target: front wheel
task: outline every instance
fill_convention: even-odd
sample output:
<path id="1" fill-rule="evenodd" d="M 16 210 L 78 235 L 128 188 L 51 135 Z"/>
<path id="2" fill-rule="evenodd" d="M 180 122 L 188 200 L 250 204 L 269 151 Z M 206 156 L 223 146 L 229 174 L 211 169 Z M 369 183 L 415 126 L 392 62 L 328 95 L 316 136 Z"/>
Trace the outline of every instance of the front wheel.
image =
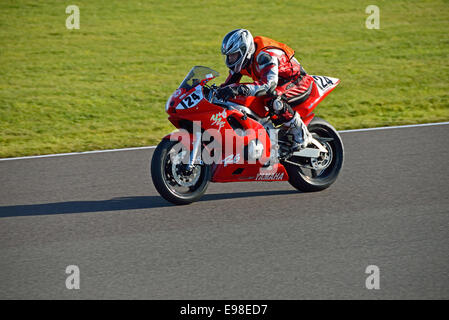
<path id="1" fill-rule="evenodd" d="M 316 139 L 327 149 L 328 153 L 322 153 L 319 158 L 314 158 L 292 157 L 288 159 L 289 162 L 284 163 L 289 176 L 289 183 L 294 187 L 301 191 L 309 192 L 318 191 L 328 188 L 331 184 L 335 182 L 342 168 L 344 160 L 344 147 L 340 136 L 333 126 L 323 119 L 318 117 L 314 117 L 308 126 L 309 133 Z"/>
<path id="2" fill-rule="evenodd" d="M 154 186 L 163 198 L 170 202 L 178 205 L 191 203 L 198 200 L 205 192 L 209 183 L 211 176 L 211 169 L 209 165 L 199 164 L 195 164 L 192 170 L 186 171 L 185 163 L 184 165 L 181 159 L 185 158 L 187 150 L 178 148 L 180 142 L 164 139 L 159 144 L 155 150 L 151 163 L 151 175 Z"/>

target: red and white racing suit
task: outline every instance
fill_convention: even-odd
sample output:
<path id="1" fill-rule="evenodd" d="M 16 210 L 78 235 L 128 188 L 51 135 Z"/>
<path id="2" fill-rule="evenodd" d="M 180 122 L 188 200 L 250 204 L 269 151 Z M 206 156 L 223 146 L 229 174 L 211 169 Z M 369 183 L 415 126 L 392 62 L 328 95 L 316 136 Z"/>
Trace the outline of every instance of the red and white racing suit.
<path id="1" fill-rule="evenodd" d="M 306 73 L 296 58 L 290 59 L 283 50 L 272 48 L 263 49 L 249 62 L 247 67 L 239 73 L 234 73 L 231 69 L 229 75 L 225 82 L 222 86 L 239 83 L 243 75 L 249 76 L 255 81 L 252 83 L 243 83 L 248 88 L 246 96 L 260 96 L 264 95 L 281 96 L 284 102 L 282 108 L 274 107 L 272 103 L 268 103 L 268 107 L 272 115 L 273 121 L 277 124 L 285 123 L 293 119 L 295 113 L 291 106 L 296 106 L 307 98 L 311 91 L 313 78 Z"/>

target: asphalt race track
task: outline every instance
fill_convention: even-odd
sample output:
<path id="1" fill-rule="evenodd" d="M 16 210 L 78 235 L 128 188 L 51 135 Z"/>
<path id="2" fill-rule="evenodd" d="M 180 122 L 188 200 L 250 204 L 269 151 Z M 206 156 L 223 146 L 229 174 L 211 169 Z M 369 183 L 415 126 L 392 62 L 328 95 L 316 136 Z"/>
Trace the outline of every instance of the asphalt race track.
<path id="1" fill-rule="evenodd" d="M 345 163 L 341 176 L 331 188 L 317 193 L 298 193 L 289 184 L 279 182 L 212 184 L 201 201 L 188 206 L 177 207 L 163 200 L 154 189 L 149 174 L 149 163 L 153 150 L 124 151 L 22 160 L 0 161 L 0 299 L 287 299 L 449 299 L 449 125 L 342 133 L 346 155 Z M 380 290 L 369 290 L 365 287 L 366 267 L 374 264 L 380 269 Z M 80 271 L 80 290 L 68 290 L 65 286 L 67 265 L 77 265 Z"/>

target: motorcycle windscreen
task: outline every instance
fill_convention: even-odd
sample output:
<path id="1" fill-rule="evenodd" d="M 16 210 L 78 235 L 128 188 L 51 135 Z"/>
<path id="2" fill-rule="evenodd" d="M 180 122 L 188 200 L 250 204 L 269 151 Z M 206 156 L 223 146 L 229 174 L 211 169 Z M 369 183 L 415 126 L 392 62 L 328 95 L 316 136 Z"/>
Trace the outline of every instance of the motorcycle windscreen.
<path id="1" fill-rule="evenodd" d="M 194 66 L 190 71 L 179 87 L 179 88 L 183 88 L 187 90 L 188 91 L 199 84 L 204 80 L 208 81 L 215 78 L 219 76 L 219 73 L 216 71 L 207 67 L 201 66 Z"/>

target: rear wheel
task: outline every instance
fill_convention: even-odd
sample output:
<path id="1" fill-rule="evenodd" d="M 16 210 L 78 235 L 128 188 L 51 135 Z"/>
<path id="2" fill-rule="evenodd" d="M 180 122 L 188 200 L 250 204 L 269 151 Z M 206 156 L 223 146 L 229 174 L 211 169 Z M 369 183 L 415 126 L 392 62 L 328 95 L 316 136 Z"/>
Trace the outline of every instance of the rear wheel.
<path id="1" fill-rule="evenodd" d="M 179 142 L 165 139 L 160 142 L 155 151 L 151 163 L 151 173 L 153 184 L 162 197 L 168 201 L 175 204 L 188 204 L 198 200 L 205 192 L 209 183 L 211 175 L 211 169 L 209 165 L 199 164 L 195 164 L 192 170 L 186 170 L 186 166 L 182 161 L 188 151 L 184 149 L 178 148 Z"/>
<path id="2" fill-rule="evenodd" d="M 289 176 L 289 183 L 299 190 L 307 192 L 319 191 L 328 188 L 337 178 L 343 165 L 344 159 L 344 147 L 340 136 L 333 126 L 323 119 L 318 117 L 314 117 L 308 126 L 309 133 L 316 139 L 327 149 L 327 153 L 322 152 L 318 158 L 307 158 L 294 156 L 289 158 L 284 164 Z M 309 147 L 313 147 L 311 144 Z"/>

